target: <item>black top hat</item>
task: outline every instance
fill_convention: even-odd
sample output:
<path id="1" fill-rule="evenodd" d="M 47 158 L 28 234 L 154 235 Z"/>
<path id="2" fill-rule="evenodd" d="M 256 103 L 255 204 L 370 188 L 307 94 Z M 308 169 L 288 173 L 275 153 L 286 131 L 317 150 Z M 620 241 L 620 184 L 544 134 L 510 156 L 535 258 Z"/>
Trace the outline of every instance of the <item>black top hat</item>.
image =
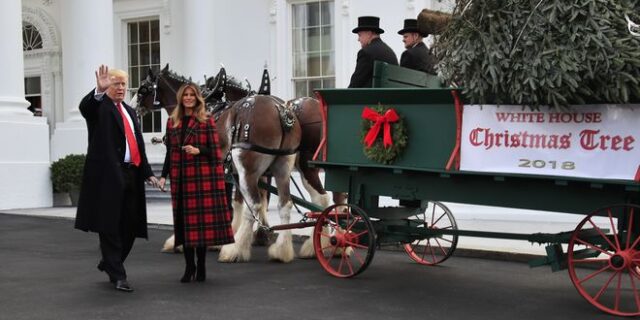
<path id="1" fill-rule="evenodd" d="M 417 19 L 405 19 L 404 22 L 404 27 L 399 32 L 398 30 L 398 34 L 402 35 L 406 33 L 412 32 L 413 33 L 418 33 L 422 35 L 420 36 L 425 36 L 427 35 L 421 33 L 418 29 L 417 23 Z"/>
<path id="2" fill-rule="evenodd" d="M 384 30 L 379 27 L 379 17 L 371 16 L 360 16 L 362 17 L 358 17 L 358 27 L 354 28 L 352 31 L 353 33 L 357 33 L 360 31 L 372 31 L 378 34 L 380 34 L 384 33 Z"/>

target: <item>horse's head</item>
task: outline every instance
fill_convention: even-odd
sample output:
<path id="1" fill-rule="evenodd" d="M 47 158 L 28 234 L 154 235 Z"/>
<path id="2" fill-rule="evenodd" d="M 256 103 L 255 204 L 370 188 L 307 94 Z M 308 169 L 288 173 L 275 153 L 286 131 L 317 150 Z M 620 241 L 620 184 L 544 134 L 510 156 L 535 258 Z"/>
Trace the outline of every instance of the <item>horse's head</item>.
<path id="1" fill-rule="evenodd" d="M 177 103 L 176 97 L 176 93 L 179 87 L 183 84 L 190 81 L 186 78 L 179 76 L 170 71 L 167 64 L 156 76 L 150 68 L 147 77 L 141 83 L 137 93 L 137 102 L 136 109 L 139 113 L 143 113 L 163 108 L 169 113 L 174 109 Z"/>
<path id="2" fill-rule="evenodd" d="M 160 102 L 157 95 L 158 91 L 157 80 L 157 76 L 153 74 L 153 71 L 149 68 L 147 76 L 140 84 L 139 88 L 137 90 L 136 101 L 137 103 L 135 107 L 138 113 L 141 114 L 161 108 Z"/>

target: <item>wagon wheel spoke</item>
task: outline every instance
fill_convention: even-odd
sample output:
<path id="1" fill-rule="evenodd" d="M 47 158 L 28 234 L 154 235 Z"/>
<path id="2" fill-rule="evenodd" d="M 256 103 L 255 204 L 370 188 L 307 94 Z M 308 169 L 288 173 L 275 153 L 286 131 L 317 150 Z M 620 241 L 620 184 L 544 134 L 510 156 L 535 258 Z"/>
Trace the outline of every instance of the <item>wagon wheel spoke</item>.
<path id="1" fill-rule="evenodd" d="M 612 274 L 594 297 L 595 300 L 599 300 L 602 295 L 604 292 L 606 290 L 613 279 L 618 273 L 619 272 L 616 272 Z"/>
<path id="2" fill-rule="evenodd" d="M 449 243 L 453 243 L 453 241 L 445 238 L 442 236 L 436 236 L 438 237 L 434 237 L 434 240 L 440 239 L 441 240 Z"/>
<path id="3" fill-rule="evenodd" d="M 602 231 L 592 220 L 593 219 L 588 219 L 589 222 L 603 239 L 613 248 L 616 248 L 618 252 L 619 248 L 615 244 L 610 241 L 610 240 Z"/>
<path id="4" fill-rule="evenodd" d="M 361 249 L 366 249 L 369 247 L 361 244 L 350 241 L 346 241 L 345 243 L 349 246 L 346 247 L 353 247 Z"/>
<path id="5" fill-rule="evenodd" d="M 592 273 L 580 280 L 579 279 L 579 283 L 585 283 L 585 282 L 590 280 L 601 273 L 610 269 L 610 266 L 606 265 L 608 266 L 605 266 L 595 272 Z"/>
<path id="6" fill-rule="evenodd" d="M 430 240 L 427 240 L 427 244 L 424 246 L 424 250 L 422 254 L 422 260 L 433 262 L 437 260 L 436 255 L 435 257 L 435 252 L 432 245 Z M 425 255 L 426 257 L 428 253 L 431 258 L 431 260 L 426 260 Z"/>
<path id="7" fill-rule="evenodd" d="M 443 247 L 438 240 L 438 238 L 434 238 L 434 240 L 437 244 L 439 249 L 441 250 L 443 254 L 446 254 L 446 252 Z"/>
<path id="8" fill-rule="evenodd" d="M 611 227 L 616 246 L 613 248 L 616 248 L 616 251 L 620 251 L 621 249 L 620 243 L 618 238 L 618 234 L 615 226 L 614 223 L 612 215 L 610 208 L 608 211 L 607 209 L 607 213 Z"/>
<path id="9" fill-rule="evenodd" d="M 634 207 L 630 208 L 628 225 L 627 236 L 625 249 L 629 249 L 630 248 L 629 245 L 631 242 L 631 235 L 633 232 L 632 228 L 633 226 L 633 221 L 634 211 Z M 634 246 L 630 247 L 632 248 L 636 247 Z"/>
<path id="10" fill-rule="evenodd" d="M 576 263 L 608 263 L 609 259 L 607 258 L 592 258 L 590 259 L 574 259 L 573 261 Z"/>
<path id="11" fill-rule="evenodd" d="M 447 213 L 443 213 L 442 216 L 441 214 L 439 218 L 438 216 L 438 218 L 434 223 L 433 220 L 430 226 L 433 226 L 437 224 L 446 214 Z"/>
<path id="12" fill-rule="evenodd" d="M 360 263 L 361 265 L 365 263 L 365 259 L 361 257 L 361 256 L 358 252 L 358 250 L 353 250 L 353 253 L 356 258 Z"/>
<path id="13" fill-rule="evenodd" d="M 612 256 L 613 254 L 598 247 L 581 239 L 577 238 L 576 241 L 586 246 L 602 253 L 607 255 Z"/>
<path id="14" fill-rule="evenodd" d="M 342 254 L 343 256 L 343 258 L 346 263 L 349 270 L 349 274 L 353 274 L 354 272 L 354 271 L 353 267 L 351 263 L 351 259 L 349 257 L 346 253 L 346 250 L 343 250 Z"/>

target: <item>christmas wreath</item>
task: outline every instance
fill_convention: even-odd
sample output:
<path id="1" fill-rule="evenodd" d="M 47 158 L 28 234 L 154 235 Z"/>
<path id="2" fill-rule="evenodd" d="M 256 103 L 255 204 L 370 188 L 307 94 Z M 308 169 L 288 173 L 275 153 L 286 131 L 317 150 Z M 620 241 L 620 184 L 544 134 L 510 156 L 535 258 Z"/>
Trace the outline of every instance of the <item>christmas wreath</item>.
<path id="1" fill-rule="evenodd" d="M 407 145 L 408 139 L 407 131 L 402 118 L 397 114 L 396 109 L 382 105 L 372 107 L 365 106 L 362 113 L 362 128 L 361 141 L 363 145 L 363 152 L 368 159 L 384 164 L 392 164 L 401 154 Z"/>

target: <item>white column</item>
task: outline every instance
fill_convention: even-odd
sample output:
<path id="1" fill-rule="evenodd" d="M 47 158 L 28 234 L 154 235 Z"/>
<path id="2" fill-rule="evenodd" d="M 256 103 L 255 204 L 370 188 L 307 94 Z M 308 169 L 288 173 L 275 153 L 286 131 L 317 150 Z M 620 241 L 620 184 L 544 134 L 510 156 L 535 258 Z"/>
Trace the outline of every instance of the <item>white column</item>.
<path id="1" fill-rule="evenodd" d="M 35 117 L 26 109 L 29 104 L 24 97 L 24 63 L 22 45 L 22 8 L 20 0 L 4 2 L 0 11 L 0 41 L 3 45 L 0 51 L 0 61 L 3 61 L 3 75 L 0 79 L 0 151 L 0 197 L 0 209 L 46 207 L 52 204 L 52 195 L 49 168 L 48 126 L 44 117 Z"/>
<path id="2" fill-rule="evenodd" d="M 216 1 L 206 0 L 184 0 L 184 15 L 183 19 L 184 23 L 183 49 L 184 77 L 192 77 L 192 81 L 200 84 L 204 83 L 204 74 L 208 77 L 215 76 L 219 69 L 219 63 L 216 58 L 215 53 L 215 46 L 216 42 L 214 38 L 215 19 L 213 17 L 223 13 L 223 6 L 215 6 Z"/>
<path id="3" fill-rule="evenodd" d="M 62 58 L 62 74 L 64 117 L 64 122 L 57 124 L 52 139 L 51 158 L 55 160 L 68 154 L 73 153 L 77 154 L 86 153 L 87 139 L 86 124 L 78 109 L 79 102 L 89 91 L 95 87 L 95 71 L 101 63 L 112 67 L 124 69 L 126 66 L 113 66 L 114 56 L 114 25 L 113 4 L 112 0 L 66 0 L 60 2 L 61 10 Z"/>

